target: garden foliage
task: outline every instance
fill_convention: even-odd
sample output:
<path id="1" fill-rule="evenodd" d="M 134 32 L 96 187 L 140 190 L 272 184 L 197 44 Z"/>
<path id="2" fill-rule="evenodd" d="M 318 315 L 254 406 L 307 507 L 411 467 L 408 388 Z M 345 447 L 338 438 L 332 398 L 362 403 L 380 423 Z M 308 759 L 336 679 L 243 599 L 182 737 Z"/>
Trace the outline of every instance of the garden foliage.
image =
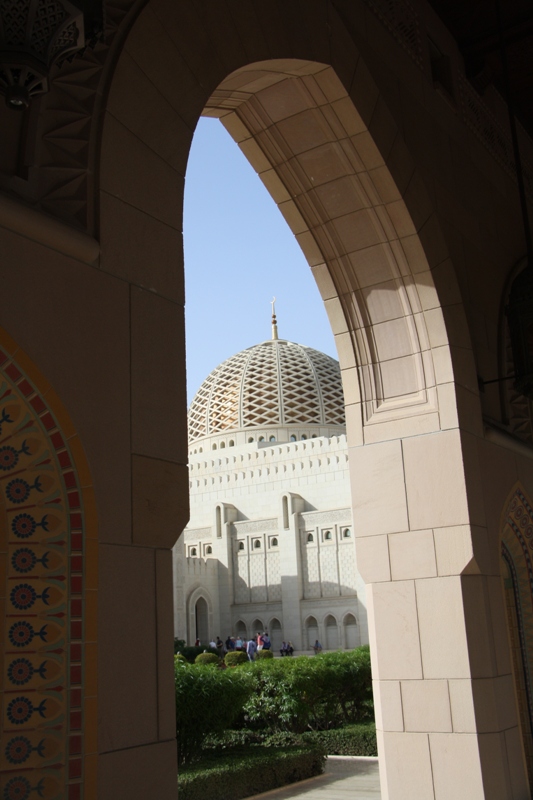
<path id="1" fill-rule="evenodd" d="M 231 726 L 253 690 L 253 685 L 250 675 L 242 669 L 222 670 L 184 663 L 179 659 L 175 659 L 176 714 L 177 728 L 178 763 L 189 762 L 200 755 L 203 741 L 208 732 L 216 734 Z"/>
<path id="2" fill-rule="evenodd" d="M 259 660 L 266 659 L 266 660 L 274 658 L 274 654 L 272 650 L 266 649 L 262 649 L 256 653 L 256 659 Z"/>
<path id="3" fill-rule="evenodd" d="M 180 772 L 178 782 L 178 792 L 180 800 L 204 800 L 208 798 L 217 798 L 217 800 L 238 800 L 320 774 L 324 771 L 325 754 L 321 745 L 314 746 L 270 749 L 266 750 L 258 748 L 244 752 L 233 752 L 223 757 L 219 755 L 212 759 L 204 759 L 201 763 L 188 766 Z"/>
<path id="4" fill-rule="evenodd" d="M 191 665 L 184 660 L 187 654 L 175 657 L 178 757 L 180 763 L 189 763 L 202 754 L 203 748 L 228 749 L 233 746 L 261 744 L 262 748 L 315 742 L 307 732 L 324 731 L 332 736 L 318 739 L 330 752 L 353 752 L 353 747 L 362 747 L 364 754 L 375 753 L 375 732 L 369 728 L 360 731 L 350 746 L 348 733 L 334 736 L 334 729 L 373 718 L 369 648 L 362 647 L 352 651 L 338 651 L 311 657 L 264 659 L 228 669 L 206 668 L 199 664 Z M 245 653 L 233 653 L 226 656 L 226 665 L 246 659 Z M 219 663 L 218 656 L 202 654 L 199 660 Z M 221 735 L 233 726 L 238 729 Z"/>
<path id="5" fill-rule="evenodd" d="M 221 662 L 220 657 L 216 653 L 210 652 L 204 652 L 197 655 L 194 662 L 195 664 L 215 666 L 219 666 Z"/>
<path id="6" fill-rule="evenodd" d="M 234 667 L 243 664 L 248 663 L 248 657 L 246 653 L 242 651 L 231 651 L 226 654 L 224 661 L 227 667 Z"/>
<path id="7" fill-rule="evenodd" d="M 257 662 L 244 667 L 253 677 L 254 690 L 244 708 L 245 713 L 253 727 L 278 731 L 302 732 L 308 730 L 325 730 L 373 717 L 370 657 L 368 646 L 352 651 L 339 651 L 321 654 L 315 657 L 304 657 Z"/>
<path id="8" fill-rule="evenodd" d="M 177 648 L 176 652 L 184 656 L 185 659 L 191 664 L 195 662 L 196 657 L 200 654 L 205 652 L 212 653 L 219 655 L 217 649 L 206 646 L 200 645 L 202 646 L 184 646 Z"/>

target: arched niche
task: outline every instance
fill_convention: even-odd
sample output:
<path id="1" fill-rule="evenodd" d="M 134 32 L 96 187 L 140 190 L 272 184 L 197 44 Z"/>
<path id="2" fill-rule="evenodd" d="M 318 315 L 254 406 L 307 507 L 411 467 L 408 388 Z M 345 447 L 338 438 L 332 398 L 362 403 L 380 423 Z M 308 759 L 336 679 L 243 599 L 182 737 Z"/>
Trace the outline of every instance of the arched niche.
<path id="1" fill-rule="evenodd" d="M 214 634 L 213 630 L 214 620 L 212 598 L 202 585 L 194 585 L 189 591 L 186 601 L 187 629 L 187 637 L 188 643 L 193 644 L 197 638 L 200 638 L 202 644 L 208 644 Z"/>
<path id="2" fill-rule="evenodd" d="M 304 635 L 303 639 L 305 649 L 311 650 L 319 636 L 318 622 L 314 616 L 308 616 L 304 622 Z"/>
<path id="3" fill-rule="evenodd" d="M 347 613 L 342 620 L 344 639 L 344 645 L 345 649 L 353 649 L 357 647 L 361 644 L 359 630 L 355 616 L 351 613 Z"/>
<path id="4" fill-rule="evenodd" d="M 325 642 L 323 646 L 328 650 L 337 650 L 340 645 L 340 634 L 337 619 L 332 614 L 328 614 L 324 620 Z"/>
<path id="5" fill-rule="evenodd" d="M 282 641 L 282 627 L 280 622 L 278 618 L 274 617 L 270 621 L 268 630 L 272 645 L 272 651 L 277 655 L 281 647 Z"/>
<path id="6" fill-rule="evenodd" d="M 91 793 L 97 769 L 96 737 L 97 723 L 97 577 L 98 535 L 91 477 L 84 451 L 71 419 L 47 380 L 4 330 L 0 328 L 0 550 L 4 556 L 0 561 L 0 581 L 7 590 L 2 611 L 4 679 L 2 687 L 0 729 L 2 744 L 0 790 L 5 798 L 20 797 L 34 785 L 51 797 Z"/>

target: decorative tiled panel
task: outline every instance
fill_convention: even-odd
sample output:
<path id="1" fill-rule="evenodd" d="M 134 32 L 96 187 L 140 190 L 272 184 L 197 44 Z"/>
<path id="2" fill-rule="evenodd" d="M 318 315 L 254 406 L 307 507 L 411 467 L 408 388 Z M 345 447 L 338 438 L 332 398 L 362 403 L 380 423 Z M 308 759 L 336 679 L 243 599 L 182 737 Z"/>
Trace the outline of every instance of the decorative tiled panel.
<path id="1" fill-rule="evenodd" d="M 263 553 L 259 554 L 252 554 L 250 557 L 250 576 L 251 602 L 265 602 L 267 599 L 267 592 L 265 568 L 265 559 Z"/>
<path id="2" fill-rule="evenodd" d="M 14 361 L 12 343 L 0 333 L 0 571 L 3 617 L 0 779 L 0 800 L 32 800 L 39 797 L 48 800 L 91 800 L 95 797 L 96 697 L 94 669 L 96 604 L 88 602 L 92 643 L 87 660 L 86 611 L 87 550 L 85 497 L 89 486 L 82 488 L 68 437 L 80 452 L 79 441 L 70 431 L 66 434 L 57 414 L 65 415 L 58 402 L 47 402 L 47 394 L 36 387 L 44 382 L 22 353 Z M 96 539 L 90 549 L 90 591 L 96 590 L 95 571 Z M 85 756 L 91 752 L 91 774 L 85 781 Z M 91 672 L 89 693 L 85 687 L 88 667 Z"/>
<path id="3" fill-rule="evenodd" d="M 267 553 L 267 581 L 268 601 L 274 601 L 281 600 L 281 578 L 280 555 L 279 551 Z"/>
<path id="4" fill-rule="evenodd" d="M 320 547 L 320 566 L 322 594 L 323 597 L 331 597 L 339 595 L 339 580 L 337 556 L 337 549 L 335 545 L 328 545 Z"/>

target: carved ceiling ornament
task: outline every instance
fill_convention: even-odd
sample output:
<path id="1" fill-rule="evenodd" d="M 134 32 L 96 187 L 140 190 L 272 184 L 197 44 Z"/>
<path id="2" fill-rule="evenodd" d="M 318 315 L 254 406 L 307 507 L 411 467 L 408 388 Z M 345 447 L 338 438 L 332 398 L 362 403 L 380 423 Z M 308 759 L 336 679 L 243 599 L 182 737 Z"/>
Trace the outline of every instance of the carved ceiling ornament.
<path id="1" fill-rule="evenodd" d="M 0 93 L 4 95 L 8 108 L 15 110 L 25 110 L 32 99 L 48 91 L 49 85 L 48 77 L 52 66 L 81 50 L 98 36 L 102 29 L 103 12 L 100 0 L 90 0 L 86 3 L 73 0 L 0 0 Z"/>

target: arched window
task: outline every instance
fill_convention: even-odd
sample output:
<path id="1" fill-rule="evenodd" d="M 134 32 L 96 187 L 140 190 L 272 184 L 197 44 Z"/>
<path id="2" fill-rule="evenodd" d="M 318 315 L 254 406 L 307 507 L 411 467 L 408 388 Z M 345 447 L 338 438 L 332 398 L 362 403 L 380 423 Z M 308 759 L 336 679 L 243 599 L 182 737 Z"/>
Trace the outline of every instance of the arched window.
<path id="1" fill-rule="evenodd" d="M 216 450 L 217 449 L 217 445 L 218 444 L 214 443 L 212 445 L 212 450 Z"/>
<path id="2" fill-rule="evenodd" d="M 270 436 L 269 440 L 270 442 L 274 442 L 276 441 L 276 437 L 273 435 L 271 436 Z"/>
<path id="3" fill-rule="evenodd" d="M 317 438 L 317 436 L 318 435 L 314 434 L 313 433 L 312 438 Z"/>
<path id="4" fill-rule="evenodd" d="M 248 439 L 248 443 L 253 443 L 254 439 L 253 437 L 249 437 Z"/>
<path id="5" fill-rule="evenodd" d="M 259 436 L 258 440 L 259 442 L 263 442 L 265 441 L 265 437 L 263 436 Z"/>
<path id="6" fill-rule="evenodd" d="M 315 618 L 311 616 L 306 620 L 305 625 L 307 635 L 304 639 L 304 641 L 307 640 L 308 649 L 312 649 L 315 643 L 318 638 L 318 626 L 317 622 Z"/>
<path id="7" fill-rule="evenodd" d="M 282 630 L 280 621 L 276 618 L 273 618 L 270 623 L 269 630 L 269 634 L 271 639 L 272 647 L 273 652 L 277 655 L 281 647 L 282 641 Z"/>
<path id="8" fill-rule="evenodd" d="M 259 539 L 256 539 L 254 543 L 254 548 L 256 549 L 260 549 L 261 547 L 261 543 Z"/>
<path id="9" fill-rule="evenodd" d="M 345 648 L 352 649 L 358 647 L 360 644 L 360 637 L 355 616 L 350 613 L 345 616 L 343 621 L 345 640 Z"/>
<path id="10" fill-rule="evenodd" d="M 244 551 L 245 547 L 243 540 L 238 543 L 238 550 L 240 551 Z"/>
<path id="11" fill-rule="evenodd" d="M 203 452 L 203 448 L 201 446 L 199 449 L 199 453 L 202 453 Z"/>
<path id="12" fill-rule="evenodd" d="M 307 543 L 311 543 L 314 542 L 314 537 L 312 533 L 309 533 L 307 536 Z"/>
<path id="13" fill-rule="evenodd" d="M 278 539 L 274 537 L 271 541 L 271 546 L 273 547 L 277 547 L 278 545 Z"/>
<path id="14" fill-rule="evenodd" d="M 301 440 L 307 440 L 307 436 L 306 434 L 302 434 L 301 436 Z"/>
<path id="15" fill-rule="evenodd" d="M 293 442 L 297 441 L 297 438 L 295 434 L 291 434 L 290 439 L 291 442 Z"/>
<path id="16" fill-rule="evenodd" d="M 333 615 L 327 615 L 325 622 L 325 628 L 326 640 L 325 645 L 327 650 L 335 650 L 339 648 L 339 631 L 337 621 Z"/>
<path id="17" fill-rule="evenodd" d="M 237 637 L 246 639 L 247 637 L 247 628 L 245 623 L 242 620 L 238 620 L 235 626 L 235 632 Z"/>
<path id="18" fill-rule="evenodd" d="M 196 556 L 197 554 L 197 550 L 194 546 L 190 551 L 190 556 Z"/>
<path id="19" fill-rule="evenodd" d="M 344 529 L 343 534 L 343 538 L 350 538 L 351 536 L 351 530 L 347 528 L 348 529 Z"/>
<path id="20" fill-rule="evenodd" d="M 324 534 L 324 539 L 326 540 L 330 540 L 332 539 L 332 535 L 331 531 L 326 531 Z"/>
<path id="21" fill-rule="evenodd" d="M 226 446 L 225 442 L 224 441 L 220 443 L 220 449 L 224 449 Z"/>
<path id="22" fill-rule="evenodd" d="M 195 614 L 196 636 L 203 644 L 207 644 L 209 640 L 208 621 L 209 617 L 208 612 L 208 606 L 204 597 L 199 597 L 195 605 Z"/>
<path id="23" fill-rule="evenodd" d="M 206 554 L 212 554 L 212 548 L 209 544 L 206 548 Z"/>
<path id="24" fill-rule="evenodd" d="M 232 440 L 229 440 L 229 447 L 233 447 L 234 445 L 234 440 L 230 439 Z"/>
<path id="25" fill-rule="evenodd" d="M 288 499 L 285 495 L 282 500 L 283 523 L 284 530 L 289 528 L 289 518 Z"/>
<path id="26" fill-rule="evenodd" d="M 255 619 L 252 624 L 251 629 L 251 635 L 253 636 L 258 632 L 263 632 L 264 630 L 264 626 L 263 622 L 259 619 Z"/>
<path id="27" fill-rule="evenodd" d="M 217 538 L 221 538 L 222 536 L 222 511 L 220 506 L 216 506 L 216 534 Z"/>

